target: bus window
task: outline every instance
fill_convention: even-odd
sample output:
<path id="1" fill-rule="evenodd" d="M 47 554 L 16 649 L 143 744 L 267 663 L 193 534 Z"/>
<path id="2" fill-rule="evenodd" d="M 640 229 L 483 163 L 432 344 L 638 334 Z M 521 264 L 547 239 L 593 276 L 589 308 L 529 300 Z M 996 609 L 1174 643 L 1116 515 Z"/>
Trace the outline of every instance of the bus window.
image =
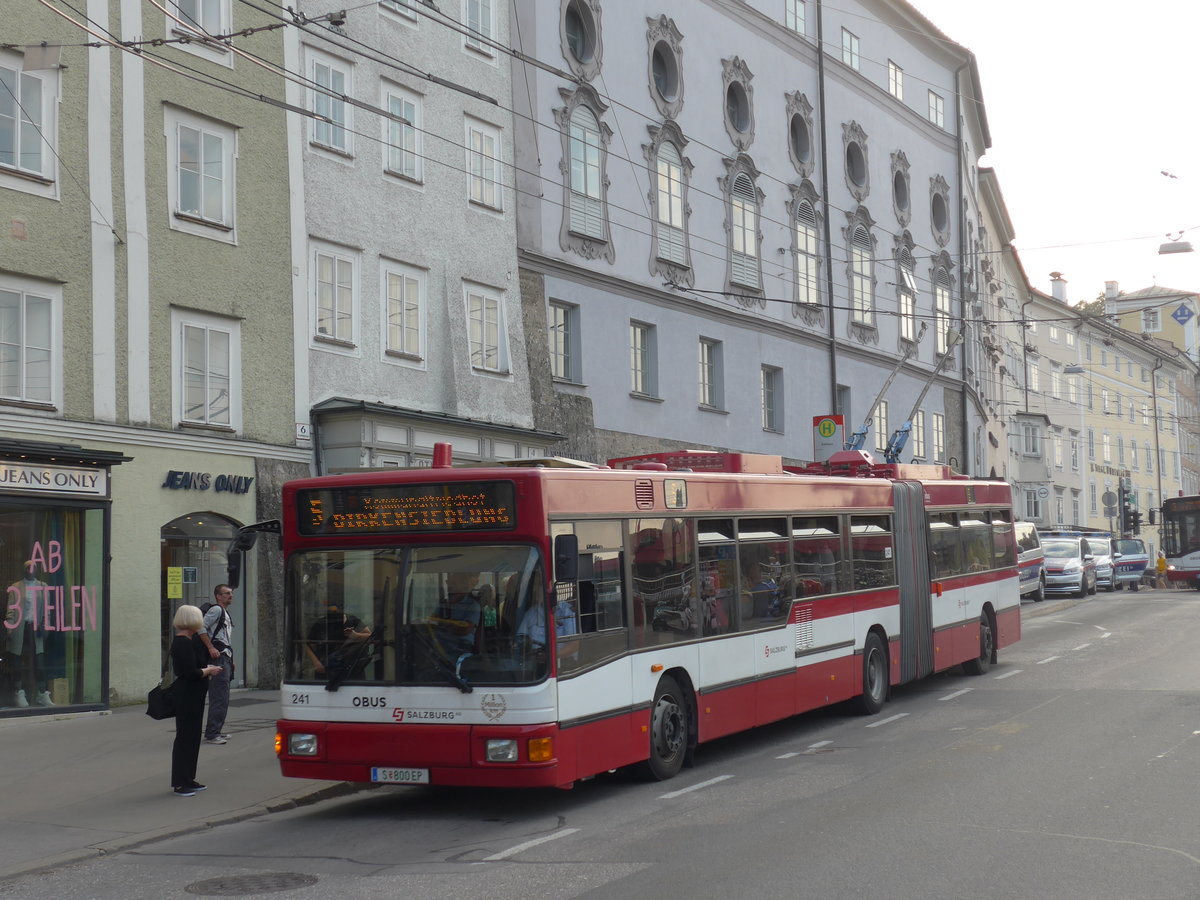
<path id="1" fill-rule="evenodd" d="M 1010 514 L 1006 511 L 996 511 L 991 512 L 991 517 L 993 541 L 993 568 L 1009 567 L 1016 564 L 1016 536 Z"/>
<path id="2" fill-rule="evenodd" d="M 736 546 L 733 542 L 720 543 L 701 543 L 699 551 L 700 586 L 703 633 L 707 635 L 725 633 L 733 629 L 737 586 Z"/>
<path id="3" fill-rule="evenodd" d="M 992 536 L 989 522 L 973 513 L 963 513 L 960 519 L 960 535 L 967 572 L 978 572 L 990 570 L 992 566 Z"/>
<path id="4" fill-rule="evenodd" d="M 851 536 L 851 553 L 853 572 L 853 588 L 857 590 L 890 586 L 896 583 L 890 516 L 850 516 Z"/>
<path id="5" fill-rule="evenodd" d="M 796 588 L 795 596 L 801 597 L 838 592 L 848 588 L 847 564 L 842 551 L 838 516 L 822 516 L 818 517 L 794 517 L 792 525 L 792 531 Z"/>
<path id="6" fill-rule="evenodd" d="M 932 578 L 943 578 L 961 574 L 965 571 L 963 560 L 963 550 L 957 522 L 957 515 L 953 513 L 934 513 L 929 515 L 931 570 Z"/>
<path id="7" fill-rule="evenodd" d="M 743 542 L 738 544 L 739 569 L 741 574 L 739 614 L 741 628 L 754 628 L 769 624 L 776 624 L 789 612 L 791 595 L 784 590 L 790 591 L 790 548 L 786 540 Z"/>
<path id="8" fill-rule="evenodd" d="M 696 637 L 701 633 L 694 553 L 694 519 L 630 519 L 628 533 L 628 551 L 631 561 L 634 647 L 653 646 Z"/>

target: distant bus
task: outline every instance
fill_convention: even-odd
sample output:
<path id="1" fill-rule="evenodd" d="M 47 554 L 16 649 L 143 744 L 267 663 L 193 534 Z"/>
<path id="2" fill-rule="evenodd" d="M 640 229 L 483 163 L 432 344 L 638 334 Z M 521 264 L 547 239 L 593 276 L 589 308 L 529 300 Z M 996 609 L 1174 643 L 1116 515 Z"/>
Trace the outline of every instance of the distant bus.
<path id="1" fill-rule="evenodd" d="M 786 470 L 777 457 L 685 451 L 613 460 L 607 468 L 550 459 L 487 467 L 450 467 L 450 447 L 441 445 L 432 468 L 334 475 L 290 482 L 283 487 L 287 665 L 276 744 L 283 775 L 294 777 L 399 784 L 564 787 L 609 770 L 638 764 L 650 778 L 668 779 L 707 741 L 844 700 L 870 715 L 882 709 L 891 687 L 957 666 L 981 675 L 1020 634 L 1019 588 L 1010 487 L 1001 481 L 970 480 L 942 466 L 880 465 L 862 451 L 841 452 L 826 464 Z"/>
<path id="2" fill-rule="evenodd" d="M 1187 584 L 1194 587 L 1200 587 L 1197 580 L 1200 575 L 1200 496 L 1163 498 L 1162 507 L 1161 529 L 1162 547 L 1167 563 L 1167 577 L 1170 582 Z"/>

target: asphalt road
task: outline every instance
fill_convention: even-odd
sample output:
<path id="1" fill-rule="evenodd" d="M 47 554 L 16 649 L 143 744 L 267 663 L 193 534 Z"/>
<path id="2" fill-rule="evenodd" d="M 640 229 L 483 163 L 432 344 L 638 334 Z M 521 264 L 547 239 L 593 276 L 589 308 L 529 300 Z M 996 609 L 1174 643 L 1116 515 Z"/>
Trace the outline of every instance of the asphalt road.
<path id="1" fill-rule="evenodd" d="M 1200 593 L 1105 593 L 1068 609 L 1024 620 L 1024 638 L 986 676 L 941 675 L 898 690 L 880 715 L 866 719 L 835 708 L 701 747 L 698 764 L 668 783 L 648 784 L 617 775 L 580 785 L 571 791 L 512 792 L 414 788 L 379 789 L 170 841 L 18 882 L 0 890 L 2 896 L 138 900 L 202 896 L 317 898 L 615 898 L 842 897 L 921 898 L 1192 898 L 1200 896 L 1200 653 Z"/>

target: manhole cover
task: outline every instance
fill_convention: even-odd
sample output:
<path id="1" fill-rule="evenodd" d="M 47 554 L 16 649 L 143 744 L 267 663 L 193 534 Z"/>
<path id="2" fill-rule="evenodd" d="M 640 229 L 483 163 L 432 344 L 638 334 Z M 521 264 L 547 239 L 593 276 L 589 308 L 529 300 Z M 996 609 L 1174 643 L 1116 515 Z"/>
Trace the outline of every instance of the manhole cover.
<path id="1" fill-rule="evenodd" d="M 258 874 L 212 878 L 186 886 L 185 891 L 191 894 L 211 896 L 241 896 L 283 891 L 312 885 L 318 882 L 317 876 L 299 873 L 264 873 Z"/>

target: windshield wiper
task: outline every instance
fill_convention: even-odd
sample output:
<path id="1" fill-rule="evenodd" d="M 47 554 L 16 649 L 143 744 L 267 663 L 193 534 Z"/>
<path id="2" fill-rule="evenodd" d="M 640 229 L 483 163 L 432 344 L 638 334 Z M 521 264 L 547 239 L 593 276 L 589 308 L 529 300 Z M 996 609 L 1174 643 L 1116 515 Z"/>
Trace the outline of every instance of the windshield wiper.
<path id="1" fill-rule="evenodd" d="M 473 693 L 473 687 L 461 675 L 458 670 L 464 660 L 472 654 L 464 654 L 459 658 L 455 667 L 451 667 L 444 658 L 440 649 L 431 638 L 419 631 L 417 625 L 408 625 L 407 628 L 409 633 L 417 638 L 424 647 L 435 668 L 444 675 L 448 683 L 456 687 L 463 693 Z"/>
<path id="2" fill-rule="evenodd" d="M 366 651 L 372 644 L 379 629 L 375 627 L 365 639 L 354 641 L 355 646 L 351 652 L 343 653 L 346 644 L 330 654 L 326 667 L 329 674 L 325 687 L 326 691 L 336 691 L 341 684 L 352 674 L 362 660 Z"/>

